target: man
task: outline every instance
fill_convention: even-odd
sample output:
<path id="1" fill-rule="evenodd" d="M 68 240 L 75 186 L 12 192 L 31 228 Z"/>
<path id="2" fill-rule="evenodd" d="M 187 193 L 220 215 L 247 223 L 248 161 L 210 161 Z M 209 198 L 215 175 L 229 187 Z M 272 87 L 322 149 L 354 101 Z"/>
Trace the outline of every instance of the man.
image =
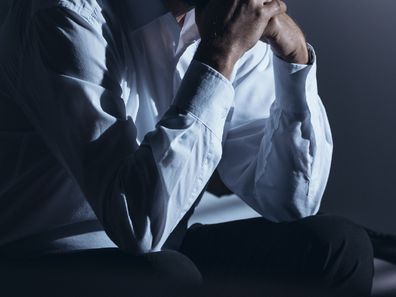
<path id="1" fill-rule="evenodd" d="M 332 147 L 331 135 L 324 108 L 317 94 L 315 71 L 315 56 L 297 25 L 287 16 L 285 3 L 278 1 L 213 0 L 198 6 L 196 24 L 191 7 L 179 1 L 123 1 L 87 0 L 38 1 L 15 0 L 2 28 L 0 58 L 0 143 L 0 200 L 2 205 L 0 219 L 0 242 L 3 256 L 29 259 L 26 265 L 19 260 L 7 260 L 7 269 L 44 266 L 39 275 L 59 284 L 63 270 L 71 271 L 71 280 L 74 284 L 80 275 L 84 280 L 80 288 L 102 288 L 104 282 L 112 289 L 127 286 L 126 292 L 151 289 L 135 280 L 163 277 L 166 283 L 193 283 L 202 275 L 205 281 L 253 280 L 278 294 L 282 285 L 309 294 L 319 289 L 322 296 L 328 292 L 341 296 L 369 296 L 372 276 L 372 250 L 367 236 L 362 230 L 343 219 L 329 216 L 313 216 L 318 210 L 329 172 Z M 264 217 L 259 219 L 205 226 L 183 230 L 183 224 L 216 169 L 223 183 Z M 162 251 L 170 247 L 182 253 Z M 126 270 L 130 280 L 119 273 Z"/>

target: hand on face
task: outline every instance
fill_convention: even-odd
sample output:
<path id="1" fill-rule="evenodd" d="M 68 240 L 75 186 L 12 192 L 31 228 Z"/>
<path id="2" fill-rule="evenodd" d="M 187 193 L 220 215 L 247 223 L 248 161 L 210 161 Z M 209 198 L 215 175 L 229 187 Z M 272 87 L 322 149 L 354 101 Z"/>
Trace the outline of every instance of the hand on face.
<path id="1" fill-rule="evenodd" d="M 204 6 L 196 6 L 196 20 L 201 37 L 201 43 L 199 47 L 195 58 L 213 67 L 224 74 L 227 78 L 230 76 L 234 65 L 239 58 L 248 50 L 255 45 L 262 36 L 270 22 L 274 17 L 286 12 L 286 6 L 282 1 L 278 0 L 259 0 L 211 0 Z"/>

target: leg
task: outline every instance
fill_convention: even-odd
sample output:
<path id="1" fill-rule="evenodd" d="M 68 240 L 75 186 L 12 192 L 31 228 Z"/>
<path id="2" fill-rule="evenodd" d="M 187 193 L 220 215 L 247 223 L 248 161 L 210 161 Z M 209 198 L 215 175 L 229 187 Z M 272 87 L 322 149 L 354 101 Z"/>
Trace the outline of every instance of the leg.
<path id="1" fill-rule="evenodd" d="M 220 278 L 235 281 L 243 279 L 248 280 L 255 280 L 269 288 L 273 289 L 281 296 L 297 296 L 295 292 L 299 290 L 305 292 L 303 296 L 311 296 L 306 292 L 320 291 L 320 296 L 327 296 L 331 290 L 331 296 L 370 296 L 373 271 L 373 262 L 372 247 L 368 237 L 364 230 L 343 218 L 326 215 L 320 215 L 289 223 L 273 223 L 261 218 L 211 225 L 203 225 L 190 229 L 185 238 L 180 251 L 189 257 L 195 263 L 202 273 L 205 280 L 217 282 Z M 280 291 L 279 286 L 293 288 L 290 292 Z"/>
<path id="2" fill-rule="evenodd" d="M 11 296 L 126 296 L 180 296 L 184 296 L 183 292 L 193 286 L 199 285 L 201 281 L 201 275 L 197 268 L 188 258 L 177 252 L 167 251 L 142 255 L 130 255 L 122 252 L 118 249 L 101 249 L 46 256 L 34 259 L 2 259 L 0 269 L 2 284 L 2 294 L 9 291 Z M 4 291 L 5 287 L 9 289 Z"/>

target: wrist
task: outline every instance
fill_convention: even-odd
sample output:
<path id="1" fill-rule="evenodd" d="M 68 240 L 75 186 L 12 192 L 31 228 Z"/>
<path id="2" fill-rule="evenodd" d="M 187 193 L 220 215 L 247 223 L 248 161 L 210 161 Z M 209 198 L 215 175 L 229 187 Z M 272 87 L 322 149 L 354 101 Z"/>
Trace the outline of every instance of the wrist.
<path id="1" fill-rule="evenodd" d="M 239 58 L 237 54 L 233 54 L 231 50 L 224 50 L 201 42 L 195 54 L 194 59 L 203 63 L 211 67 L 220 73 L 228 79 L 230 79 L 234 66 L 236 62 Z"/>
<path id="2" fill-rule="evenodd" d="M 290 63 L 299 64 L 303 64 L 305 65 L 309 63 L 309 51 L 306 43 L 305 40 L 304 41 L 300 43 L 300 45 L 296 47 L 295 51 L 293 53 L 289 58 L 290 59 Z"/>
<path id="3" fill-rule="evenodd" d="M 286 51 L 281 49 L 276 45 L 278 44 L 271 44 L 273 52 L 280 58 L 285 61 L 289 63 L 298 64 L 308 64 L 310 60 L 310 57 L 308 47 L 306 43 L 305 38 L 304 40 L 294 43 L 292 47 L 288 50 Z"/>

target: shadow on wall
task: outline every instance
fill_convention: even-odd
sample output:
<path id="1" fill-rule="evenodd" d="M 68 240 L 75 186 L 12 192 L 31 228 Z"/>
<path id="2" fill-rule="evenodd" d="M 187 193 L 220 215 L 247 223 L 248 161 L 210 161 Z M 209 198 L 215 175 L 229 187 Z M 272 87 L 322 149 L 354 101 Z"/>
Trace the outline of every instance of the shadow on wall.
<path id="1" fill-rule="evenodd" d="M 290 1 L 286 0 L 291 14 L 295 17 L 303 28 L 310 43 L 314 44 L 318 57 L 318 65 L 319 91 L 327 109 L 332 128 L 335 145 L 333 168 L 323 204 L 323 210 L 343 215 L 376 229 L 383 231 L 396 233 L 396 135 L 394 131 L 396 127 L 396 35 L 393 30 L 396 26 L 396 0 L 345 0 L 323 1 L 308 0 Z"/>

